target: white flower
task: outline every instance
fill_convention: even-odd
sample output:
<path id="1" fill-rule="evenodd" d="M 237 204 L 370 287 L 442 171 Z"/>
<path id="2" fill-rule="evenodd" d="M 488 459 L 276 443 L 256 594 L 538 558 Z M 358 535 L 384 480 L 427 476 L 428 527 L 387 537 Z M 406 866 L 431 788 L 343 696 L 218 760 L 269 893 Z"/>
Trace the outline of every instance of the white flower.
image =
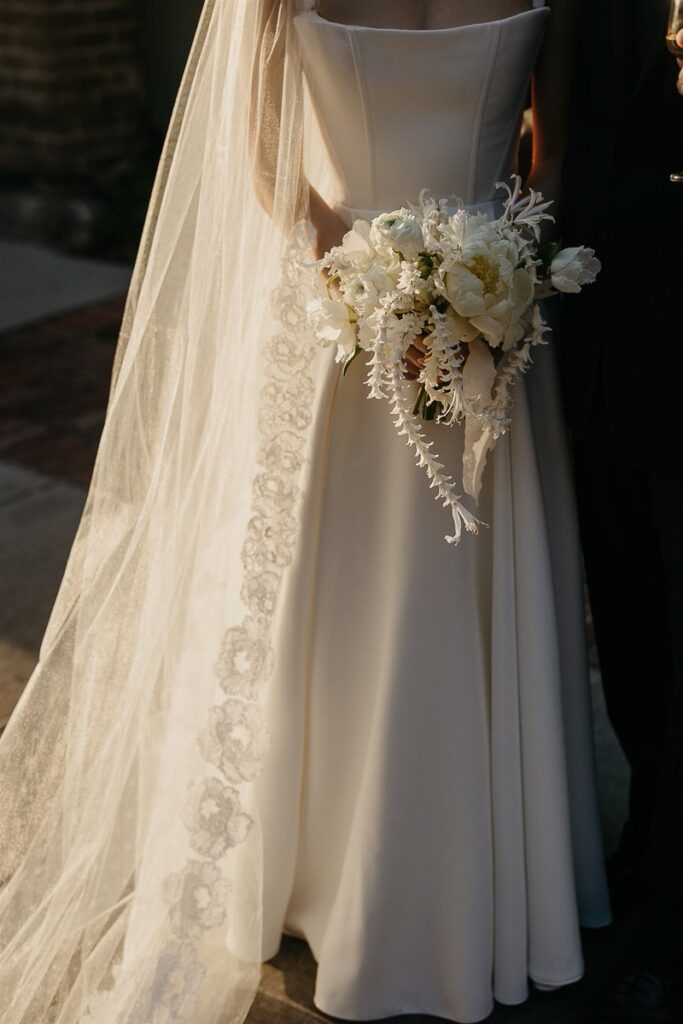
<path id="1" fill-rule="evenodd" d="M 361 260 L 368 261 L 375 257 L 375 248 L 371 241 L 371 226 L 365 220 L 355 220 L 351 229 L 345 235 L 340 246 L 344 255 L 355 261 Z"/>
<path id="2" fill-rule="evenodd" d="M 344 283 L 344 290 L 343 292 L 345 301 L 357 311 L 375 308 L 378 302 L 378 290 L 374 282 L 370 276 L 366 275 L 353 278 Z"/>
<path id="3" fill-rule="evenodd" d="M 466 210 L 461 203 L 454 214 L 448 199 L 432 199 L 423 190 L 418 204 L 379 215 L 370 223 L 360 219 L 321 263 L 328 268 L 340 292 L 332 299 L 322 290 L 318 301 L 307 306 L 319 342 L 337 345 L 337 361 L 347 363 L 359 347 L 370 354 L 364 360 L 369 397 L 389 401 L 397 432 L 406 437 L 437 495 L 452 512 L 455 531 L 449 542 L 456 542 L 464 529 L 476 531 L 476 521 L 457 497 L 455 480 L 448 474 L 419 422 L 422 396 L 427 410 L 436 402 L 438 421 L 447 425 L 464 424 L 463 486 L 470 495 L 477 496 L 487 451 L 510 426 L 513 383 L 529 365 L 532 346 L 543 342 L 546 328 L 537 300 L 558 291 L 579 291 L 583 285 L 593 281 L 601 266 L 590 249 L 580 248 L 559 251 L 548 274 L 539 241 L 540 224 L 548 218 L 548 205 L 537 192 L 523 196 L 517 176 L 498 217 Z M 215 715 L 205 741 L 212 761 L 228 771 L 228 764 L 242 764 L 249 778 L 254 728 L 227 704 Z M 245 593 L 245 601 L 255 617 L 270 610 L 275 601 L 267 570 L 278 551 L 272 544 L 260 562 L 264 571 Z M 423 388 L 416 408 L 414 389 L 405 376 L 405 351 L 418 336 L 428 339 L 429 355 L 419 381 Z M 281 496 L 275 491 L 269 503 L 275 505 Z"/>
<path id="4" fill-rule="evenodd" d="M 450 265 L 444 276 L 444 290 L 456 313 L 467 321 L 493 346 L 508 347 L 523 337 L 524 332 L 520 322 L 533 302 L 534 286 L 532 278 L 528 271 L 515 265 L 510 258 L 509 245 L 505 241 L 484 239 L 466 249 L 467 263 Z"/>
<path id="5" fill-rule="evenodd" d="M 350 320 L 349 309 L 345 303 L 331 298 L 321 298 L 312 300 L 308 303 L 307 308 L 314 330 L 319 341 L 324 344 L 334 344 L 338 345 L 337 362 L 351 355 L 355 350 L 357 341 L 354 327 Z"/>
<path id="6" fill-rule="evenodd" d="M 582 286 L 594 282 L 601 268 L 601 263 L 595 256 L 593 249 L 582 247 L 574 247 L 561 250 L 552 262 L 550 270 L 552 286 L 560 292 L 571 293 L 579 293 Z"/>
<path id="7" fill-rule="evenodd" d="M 377 335 L 377 322 L 371 318 L 367 318 L 359 321 L 358 339 L 358 343 L 363 350 L 368 351 L 372 349 Z"/>
<path id="8" fill-rule="evenodd" d="M 382 214 L 373 221 L 370 233 L 370 239 L 377 246 L 386 246 L 401 253 L 407 258 L 413 258 L 424 246 L 424 240 L 421 226 L 416 216 L 405 209 Z"/>
<path id="9" fill-rule="evenodd" d="M 397 286 L 399 290 L 411 294 L 422 293 L 426 291 L 427 283 L 421 274 L 418 264 L 412 261 L 404 261 L 401 266 L 401 269 Z"/>
<path id="10" fill-rule="evenodd" d="M 457 264 L 445 274 L 444 280 L 446 295 L 456 312 L 462 317 L 468 318 L 484 314 L 486 307 L 484 296 L 484 285 L 481 279 L 462 264 Z"/>

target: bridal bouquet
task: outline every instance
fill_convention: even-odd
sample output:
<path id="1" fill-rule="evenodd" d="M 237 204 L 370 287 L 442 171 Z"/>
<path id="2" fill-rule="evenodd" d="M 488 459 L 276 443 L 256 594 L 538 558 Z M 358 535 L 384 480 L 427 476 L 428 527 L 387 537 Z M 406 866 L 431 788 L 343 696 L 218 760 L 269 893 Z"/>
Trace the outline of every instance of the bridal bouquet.
<path id="1" fill-rule="evenodd" d="M 462 528 L 477 533 L 478 520 L 461 502 L 453 479 L 445 470 L 424 428 L 424 419 L 464 427 L 463 490 L 477 500 L 488 451 L 510 427 L 513 382 L 529 366 L 531 348 L 543 342 L 547 328 L 538 301 L 558 292 L 576 292 L 595 279 L 601 267 L 592 250 L 581 247 L 560 250 L 556 244 L 539 244 L 541 222 L 553 219 L 540 192 L 521 193 L 521 180 L 515 176 L 512 186 L 498 185 L 508 193 L 498 218 L 460 208 L 449 214 L 448 201 L 432 199 L 422 192 L 418 205 L 379 215 L 371 222 L 357 220 L 340 245 L 329 251 L 318 265 L 328 271 L 326 287 L 307 309 L 318 342 L 337 346 L 336 359 L 346 368 L 362 350 L 369 354 L 367 383 L 370 397 L 388 400 L 398 433 L 406 437 L 438 498 L 451 510 L 455 529 L 448 543 L 459 541 Z M 416 383 L 406 377 L 408 349 L 418 340 L 426 355 Z"/>

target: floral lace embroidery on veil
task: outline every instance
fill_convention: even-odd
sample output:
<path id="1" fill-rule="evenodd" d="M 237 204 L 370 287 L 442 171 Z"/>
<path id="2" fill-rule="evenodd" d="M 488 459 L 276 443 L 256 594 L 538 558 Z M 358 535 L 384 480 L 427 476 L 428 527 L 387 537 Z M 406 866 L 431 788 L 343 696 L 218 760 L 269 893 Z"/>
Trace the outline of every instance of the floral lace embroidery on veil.
<path id="1" fill-rule="evenodd" d="M 314 231 L 309 221 L 297 223 L 282 262 L 281 281 L 273 293 L 274 316 L 282 328 L 265 347 L 264 377 L 258 414 L 258 472 L 253 484 L 250 519 L 241 555 L 244 573 L 241 595 L 247 612 L 243 620 L 226 631 L 214 670 L 225 699 L 214 704 L 198 743 L 209 770 L 192 786 L 183 815 L 192 854 L 181 871 L 165 879 L 164 892 L 168 907 L 168 938 L 155 963 L 142 966 L 146 981 L 131 1013 L 117 1013 L 117 976 L 122 967 L 113 967 L 114 986 L 93 996 L 82 1024 L 176 1024 L 189 1019 L 196 1007 L 206 969 L 198 953 L 199 941 L 207 931 L 226 928 L 229 911 L 230 885 L 219 862 L 246 838 L 254 821 L 245 811 L 239 786 L 258 777 L 270 742 L 262 706 L 262 692 L 273 666 L 271 628 L 284 571 L 293 559 L 297 536 L 296 513 L 301 494 L 300 477 L 315 388 L 311 370 L 306 303 L 312 293 L 315 271 L 301 272 L 307 261 L 310 269 Z"/>

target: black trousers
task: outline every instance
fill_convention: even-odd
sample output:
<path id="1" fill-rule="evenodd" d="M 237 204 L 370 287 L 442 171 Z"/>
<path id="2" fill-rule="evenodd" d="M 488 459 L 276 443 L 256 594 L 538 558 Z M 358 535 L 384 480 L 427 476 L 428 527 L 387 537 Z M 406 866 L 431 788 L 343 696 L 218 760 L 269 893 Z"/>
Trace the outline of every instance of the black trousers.
<path id="1" fill-rule="evenodd" d="M 614 441 L 604 409 L 598 408 L 588 433 L 574 440 L 575 473 L 584 558 L 608 715 L 631 768 L 628 835 L 646 878 L 656 884 L 669 884 L 680 872 L 681 830 L 683 823 L 683 710 L 680 667 L 681 635 L 681 480 L 676 466 L 672 466 L 672 477 L 660 476 L 632 465 Z"/>

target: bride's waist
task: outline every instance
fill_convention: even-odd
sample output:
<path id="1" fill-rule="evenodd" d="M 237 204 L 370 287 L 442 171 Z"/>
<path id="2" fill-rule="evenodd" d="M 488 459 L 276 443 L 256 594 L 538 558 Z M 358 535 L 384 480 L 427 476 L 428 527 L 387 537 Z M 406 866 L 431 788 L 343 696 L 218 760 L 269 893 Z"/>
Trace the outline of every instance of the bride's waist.
<path id="1" fill-rule="evenodd" d="M 388 206 L 372 209 L 353 206 L 347 203 L 338 202 L 334 208 L 344 222 L 350 227 L 353 222 L 358 219 L 370 221 L 383 212 L 390 212 L 396 206 Z M 473 212 L 483 212 L 488 214 L 490 218 L 498 217 L 502 209 L 502 199 L 489 199 L 473 203 L 461 205 L 465 210 Z M 461 206 L 454 198 L 448 205 L 449 212 L 454 212 Z M 418 196 L 414 196 L 413 202 L 417 202 Z"/>

